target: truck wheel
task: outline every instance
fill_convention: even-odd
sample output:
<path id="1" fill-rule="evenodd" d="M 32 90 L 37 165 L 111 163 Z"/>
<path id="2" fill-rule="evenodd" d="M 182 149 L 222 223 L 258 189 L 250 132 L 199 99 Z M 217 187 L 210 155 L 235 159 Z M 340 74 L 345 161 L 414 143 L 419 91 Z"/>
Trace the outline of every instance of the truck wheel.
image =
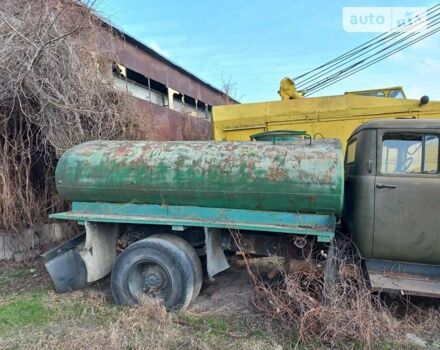
<path id="1" fill-rule="evenodd" d="M 163 299 L 165 307 L 172 310 L 183 310 L 187 308 L 193 295 L 195 277 L 192 265 L 183 250 L 171 242 L 164 239 L 156 238 L 147 238 L 134 243 L 127 248 L 122 253 L 117 259 L 112 272 L 111 279 L 111 287 L 113 296 L 116 304 L 122 305 L 139 304 L 142 300 L 142 296 L 147 295 L 156 296 Z"/>
<path id="2" fill-rule="evenodd" d="M 193 268 L 194 276 L 194 286 L 193 295 L 191 301 L 196 300 L 200 292 L 202 286 L 203 280 L 203 273 L 201 261 L 194 247 L 189 244 L 186 240 L 178 236 L 170 234 L 158 234 L 150 237 L 152 237 L 166 240 L 175 244 L 178 248 L 182 250 L 188 258 Z"/>

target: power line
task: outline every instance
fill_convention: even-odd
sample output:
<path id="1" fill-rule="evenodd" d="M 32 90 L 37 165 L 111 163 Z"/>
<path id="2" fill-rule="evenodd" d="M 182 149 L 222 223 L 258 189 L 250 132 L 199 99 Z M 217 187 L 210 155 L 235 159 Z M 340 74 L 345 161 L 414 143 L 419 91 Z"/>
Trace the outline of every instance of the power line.
<path id="1" fill-rule="evenodd" d="M 440 27 L 435 27 L 440 21 L 440 13 L 436 12 L 440 7 L 439 3 L 426 11 L 426 14 L 421 21 L 422 16 L 416 16 L 416 20 L 407 25 L 394 28 L 389 32 L 384 33 L 318 67 L 295 78 L 295 81 L 300 80 L 299 84 L 297 83 L 298 88 L 304 91 L 306 95 L 316 92 L 380 61 L 434 34 L 440 30 Z M 426 32 L 420 32 L 416 29 L 421 25 L 426 25 L 430 31 Z M 362 59 L 347 66 L 346 65 L 358 58 Z M 389 41 L 391 43 L 384 47 Z M 344 67 L 338 71 L 335 70 Z M 407 41 L 414 37 L 411 41 Z M 364 57 L 367 54 L 371 55 Z M 374 53 L 370 54 L 372 50 Z"/>
<path id="2" fill-rule="evenodd" d="M 407 27 L 406 30 L 398 33 L 396 32 L 390 34 L 378 41 L 367 46 L 361 50 L 358 50 L 349 55 L 343 60 L 336 61 L 332 64 L 330 64 L 322 70 L 308 77 L 303 80 L 298 80 L 295 78 L 294 80 L 298 86 L 307 84 L 318 79 L 328 73 L 332 72 L 348 63 L 369 53 L 373 50 L 379 49 L 387 43 L 398 38 L 411 30 L 412 34 L 408 37 L 410 37 L 418 33 L 414 30 L 419 26 L 424 25 L 435 18 L 440 16 L 440 12 L 434 15 L 421 22 L 415 22 L 411 27 Z M 396 44 L 400 43 L 400 39 L 395 41 Z M 366 52 L 361 52 L 367 49 L 369 50 Z M 393 45 L 385 47 L 389 48 Z M 377 51 L 381 52 L 382 50 Z"/>
<path id="3" fill-rule="evenodd" d="M 401 31 L 402 27 L 397 26 L 388 32 L 383 33 L 361 45 L 360 45 L 349 51 L 333 59 L 314 69 L 294 78 L 295 81 L 297 81 L 301 78 L 308 75 L 333 63 L 343 60 L 348 57 L 352 55 L 367 49 L 376 43 L 384 40 L 388 37 L 398 35 L 398 31 L 395 30 L 398 29 Z M 436 10 L 440 5 L 440 4 L 437 4 L 427 10 L 427 14 L 431 12 Z M 412 24 L 403 27 L 410 27 L 415 23 L 410 23 Z M 418 18 L 416 22 L 420 19 Z"/>
<path id="4" fill-rule="evenodd" d="M 310 95 L 312 92 L 315 93 L 333 84 L 354 74 L 364 69 L 365 69 L 374 64 L 381 61 L 386 58 L 414 44 L 440 31 L 440 26 L 438 27 L 415 39 L 414 39 L 408 43 L 403 45 L 396 49 L 377 58 L 370 62 L 367 62 L 360 66 L 356 69 L 352 71 L 349 71 L 344 74 L 342 74 L 338 77 L 329 81 L 321 83 L 307 89 L 306 95 Z"/>
<path id="5" fill-rule="evenodd" d="M 327 77 L 317 82 L 310 84 L 303 88 L 306 91 L 310 91 L 315 85 L 319 85 L 327 82 L 339 77 L 342 74 L 354 69 L 358 66 L 372 58 L 406 41 L 412 37 L 420 33 L 412 33 L 401 39 L 383 49 L 378 51 L 371 55 L 366 57 L 363 59 Z M 392 54 L 384 54 L 388 57 L 391 55 L 401 50 L 392 49 L 394 50 L 388 51 Z M 436 24 L 440 23 L 440 18 L 433 23 L 429 26 L 431 27 Z M 426 33 L 418 36 L 423 38 L 427 37 Z M 399 48 L 404 46 L 404 49 L 410 45 L 403 45 L 399 46 Z M 413 42 L 418 39 L 417 38 L 410 41 Z M 433 34 L 436 32 L 432 33 Z"/>
<path id="6" fill-rule="evenodd" d="M 428 32 L 423 35 L 416 38 L 407 43 L 402 45 L 397 48 L 378 57 L 368 62 L 359 62 L 346 69 L 336 73 L 331 76 L 324 79 L 312 85 L 305 88 L 307 96 L 313 91 L 315 93 L 323 88 L 333 84 L 362 70 L 408 47 L 440 31 L 440 27 L 437 27 L 432 30 Z M 358 67 L 357 66 L 361 63 L 365 63 Z"/>

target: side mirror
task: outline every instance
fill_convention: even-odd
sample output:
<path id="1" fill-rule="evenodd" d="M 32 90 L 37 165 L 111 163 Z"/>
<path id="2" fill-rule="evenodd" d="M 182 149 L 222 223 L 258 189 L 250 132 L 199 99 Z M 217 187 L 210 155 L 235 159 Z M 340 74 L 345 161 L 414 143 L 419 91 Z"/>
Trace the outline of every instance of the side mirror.
<path id="1" fill-rule="evenodd" d="M 425 95 L 420 98 L 420 103 L 419 105 L 421 106 L 426 104 L 429 103 L 429 96 Z"/>

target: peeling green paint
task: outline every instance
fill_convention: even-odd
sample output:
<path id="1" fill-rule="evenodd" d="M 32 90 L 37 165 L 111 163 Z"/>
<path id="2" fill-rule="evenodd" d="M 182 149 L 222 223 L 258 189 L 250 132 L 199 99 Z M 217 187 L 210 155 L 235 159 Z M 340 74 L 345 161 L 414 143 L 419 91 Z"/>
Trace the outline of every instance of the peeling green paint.
<path id="1" fill-rule="evenodd" d="M 310 146 L 308 140 L 273 145 L 265 142 L 153 142 L 101 141 L 84 143 L 69 150 L 60 158 L 56 172 L 56 180 L 59 193 L 67 200 L 83 202 L 104 202 L 191 206 L 213 208 L 223 208 L 301 213 L 340 215 L 343 197 L 343 170 L 342 147 L 338 140 L 314 140 Z"/>

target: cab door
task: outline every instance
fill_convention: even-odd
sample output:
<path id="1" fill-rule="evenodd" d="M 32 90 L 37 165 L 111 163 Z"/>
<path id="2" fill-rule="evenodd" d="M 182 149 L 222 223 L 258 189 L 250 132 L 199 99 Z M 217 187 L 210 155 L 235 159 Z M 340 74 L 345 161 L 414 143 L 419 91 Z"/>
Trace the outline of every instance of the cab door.
<path id="1" fill-rule="evenodd" d="M 377 137 L 377 173 L 375 181 L 374 232 L 373 255 L 375 259 L 380 259 L 419 263 L 440 264 L 440 187 L 439 164 L 439 135 L 438 130 L 423 130 L 419 131 L 403 130 L 378 130 Z"/>
<path id="2" fill-rule="evenodd" d="M 348 141 L 345 157 L 345 186 L 343 222 L 345 227 L 348 229 L 361 257 L 365 259 L 371 259 L 373 250 L 374 218 L 374 195 L 376 168 L 376 141 L 377 143 L 376 129 L 367 129 L 352 135 Z"/>

